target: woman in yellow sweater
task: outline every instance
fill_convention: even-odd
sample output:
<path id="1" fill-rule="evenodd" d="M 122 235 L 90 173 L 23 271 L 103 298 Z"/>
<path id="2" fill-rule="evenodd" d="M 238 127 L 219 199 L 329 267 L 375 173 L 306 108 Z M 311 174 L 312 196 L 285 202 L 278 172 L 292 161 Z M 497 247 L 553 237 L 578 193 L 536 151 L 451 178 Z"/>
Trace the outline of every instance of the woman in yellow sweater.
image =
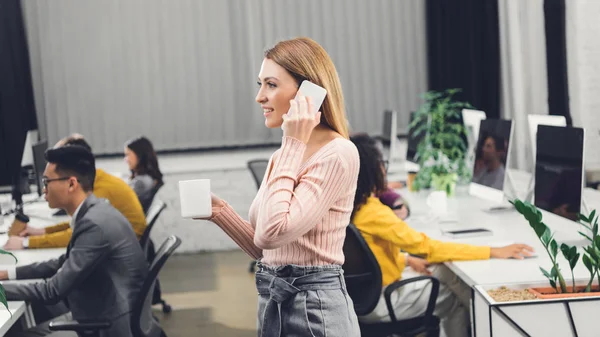
<path id="1" fill-rule="evenodd" d="M 96 169 L 96 173 L 93 193 L 96 197 L 108 200 L 111 204 L 115 208 L 124 215 L 131 224 L 138 239 L 142 236 L 147 224 L 143 210 L 136 194 L 128 185 L 125 181 L 100 169 Z M 20 237 L 10 237 L 4 249 L 12 250 L 27 248 L 52 248 L 67 247 L 72 234 L 72 230 L 69 225 L 69 222 L 64 222 L 56 225 L 44 228 L 27 227 L 20 235 Z M 59 141 L 55 146 L 56 147 L 67 145 L 77 145 L 85 147 L 91 151 L 91 148 L 81 135 L 75 134 Z"/>
<path id="2" fill-rule="evenodd" d="M 360 161 L 360 169 L 352 219 L 352 223 L 358 228 L 379 263 L 382 274 L 383 287 L 403 278 L 416 277 L 418 273 L 434 275 L 441 281 L 435 313 L 441 320 L 441 328 L 442 336 L 468 336 L 468 307 L 470 292 L 468 287 L 443 265 L 435 266 L 429 265 L 454 260 L 479 260 L 493 258 L 521 258 L 531 255 L 532 248 L 523 244 L 515 244 L 499 248 L 443 242 L 432 239 L 410 227 L 375 196 L 385 190 L 385 174 L 381 168 L 382 157 L 375 140 L 367 135 L 357 135 L 350 138 L 359 151 Z M 421 281 L 408 284 L 398 289 L 392 297 L 396 317 L 401 318 L 415 317 L 424 313 L 430 293 L 430 281 Z M 389 315 L 383 298 L 372 313 L 359 319 L 366 322 L 389 321 Z M 425 259 L 410 256 L 402 251 L 425 257 Z"/>

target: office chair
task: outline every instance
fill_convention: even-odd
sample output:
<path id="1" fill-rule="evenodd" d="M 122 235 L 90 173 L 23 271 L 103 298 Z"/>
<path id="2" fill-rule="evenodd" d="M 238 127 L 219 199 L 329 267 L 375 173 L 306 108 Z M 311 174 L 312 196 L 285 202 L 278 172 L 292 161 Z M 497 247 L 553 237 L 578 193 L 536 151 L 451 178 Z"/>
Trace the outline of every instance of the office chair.
<path id="1" fill-rule="evenodd" d="M 167 206 L 162 200 L 156 200 L 149 209 L 146 216 L 147 226 L 142 236 L 139 241 L 142 247 L 142 249 L 149 263 L 152 262 L 156 254 L 154 245 L 150 238 L 150 233 L 158 218 L 162 212 Z M 152 304 L 161 304 L 163 313 L 170 313 L 172 310 L 171 306 L 162 299 L 160 283 L 158 279 L 157 279 L 154 291 Z"/>
<path id="2" fill-rule="evenodd" d="M 148 255 L 148 244 L 150 240 L 150 233 L 152 229 L 158 218 L 162 212 L 167 206 L 163 201 L 158 200 L 152 204 L 148 210 L 146 217 L 147 226 L 139 241 L 145 254 Z"/>
<path id="3" fill-rule="evenodd" d="M 258 159 L 254 160 L 247 161 L 248 170 L 249 169 L 254 179 L 257 189 L 259 189 L 267 169 L 268 164 L 269 160 L 265 159 Z M 248 269 L 250 273 L 254 273 L 257 261 L 250 261 L 249 269 Z"/>
<path id="4" fill-rule="evenodd" d="M 433 315 L 439 290 L 439 281 L 435 278 L 428 276 L 420 276 L 394 282 L 387 287 L 384 292 L 384 297 L 391 321 L 390 322 L 360 323 L 361 336 L 366 337 L 385 337 L 394 335 L 407 336 L 416 336 L 423 333 L 428 337 L 439 337 L 439 318 Z M 382 291 L 382 276 L 380 267 L 375 257 L 357 228 L 351 223 L 347 228 L 343 249 L 345 257 L 343 268 L 348 293 L 354 303 L 355 312 L 359 316 L 363 316 L 372 312 L 378 304 Z M 429 280 L 432 285 L 428 304 L 424 315 L 408 319 L 397 320 L 393 308 L 391 300 L 392 293 L 404 285 L 423 280 Z"/>
<path id="5" fill-rule="evenodd" d="M 143 326 L 142 319 L 154 319 L 151 314 L 149 301 L 150 302 L 152 298 L 152 291 L 155 282 L 160 271 L 166 262 L 174 252 L 181 245 L 181 240 L 174 235 L 167 238 L 156 253 L 156 256 L 152 263 L 147 277 L 142 286 L 134 305 L 131 315 L 131 329 L 134 337 L 144 337 L 160 335 L 162 337 L 167 337 L 163 330 L 156 324 L 148 326 Z M 48 328 L 52 331 L 75 331 L 81 336 L 99 336 L 100 331 L 110 328 L 111 324 L 107 321 L 90 321 L 86 322 L 70 321 L 68 322 L 51 322 Z"/>

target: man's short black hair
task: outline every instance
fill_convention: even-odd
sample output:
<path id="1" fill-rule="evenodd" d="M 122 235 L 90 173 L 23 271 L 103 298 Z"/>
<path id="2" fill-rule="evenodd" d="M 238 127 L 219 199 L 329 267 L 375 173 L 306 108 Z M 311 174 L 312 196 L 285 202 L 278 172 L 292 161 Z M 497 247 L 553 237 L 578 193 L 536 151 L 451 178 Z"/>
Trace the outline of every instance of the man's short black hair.
<path id="1" fill-rule="evenodd" d="M 56 165 L 56 172 L 63 175 L 76 177 L 85 192 L 93 191 L 95 176 L 96 172 L 94 155 L 86 148 L 78 145 L 67 145 L 61 147 L 49 149 L 45 152 L 46 161 Z"/>
<path id="2" fill-rule="evenodd" d="M 80 137 L 72 136 L 70 136 L 63 139 L 64 143 L 62 146 L 67 146 L 72 145 L 84 147 L 86 149 L 91 153 L 93 153 L 91 146 L 87 142 L 84 138 Z"/>

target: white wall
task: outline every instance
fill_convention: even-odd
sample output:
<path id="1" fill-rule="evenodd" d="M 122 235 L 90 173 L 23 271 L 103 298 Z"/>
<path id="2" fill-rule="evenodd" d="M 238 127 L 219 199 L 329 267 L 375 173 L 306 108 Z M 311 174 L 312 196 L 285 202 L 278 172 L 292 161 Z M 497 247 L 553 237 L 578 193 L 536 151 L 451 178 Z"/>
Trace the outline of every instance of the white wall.
<path id="1" fill-rule="evenodd" d="M 569 83 L 570 109 L 574 125 L 586 128 L 586 168 L 596 171 L 600 169 L 600 86 L 600 1 L 594 0 L 578 0 L 574 1 L 568 0 L 566 4 L 567 20 L 567 50 Z"/>
<path id="2" fill-rule="evenodd" d="M 279 142 L 281 130 L 265 130 L 262 113 L 255 102 L 256 80 L 264 49 L 281 39 L 304 35 L 311 37 L 323 45 L 333 58 L 342 81 L 350 122 L 354 130 L 382 134 L 382 112 L 386 109 L 395 109 L 405 116 L 420 105 L 418 96 L 427 87 L 424 1 L 364 0 L 301 1 L 289 0 L 220 0 L 86 0 L 30 0 L 22 2 L 30 47 L 35 96 L 43 135 L 47 135 L 51 143 L 72 132 L 80 132 L 88 138 L 97 154 L 120 152 L 125 141 L 140 134 L 146 134 L 160 150 Z"/>

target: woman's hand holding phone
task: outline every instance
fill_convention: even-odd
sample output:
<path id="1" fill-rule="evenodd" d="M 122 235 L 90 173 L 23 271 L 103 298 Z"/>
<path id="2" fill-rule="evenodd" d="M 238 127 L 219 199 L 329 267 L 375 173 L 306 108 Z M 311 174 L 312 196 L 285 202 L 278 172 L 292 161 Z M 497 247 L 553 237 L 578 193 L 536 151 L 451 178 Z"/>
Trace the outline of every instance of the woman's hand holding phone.
<path id="1" fill-rule="evenodd" d="M 283 121 L 282 128 L 284 137 L 292 137 L 297 139 L 306 144 L 309 139 L 313 129 L 320 123 L 321 115 L 321 111 L 315 111 L 312 98 L 307 96 L 303 96 L 300 94 L 298 98 L 290 101 L 290 109 L 288 113 L 283 115 Z"/>

